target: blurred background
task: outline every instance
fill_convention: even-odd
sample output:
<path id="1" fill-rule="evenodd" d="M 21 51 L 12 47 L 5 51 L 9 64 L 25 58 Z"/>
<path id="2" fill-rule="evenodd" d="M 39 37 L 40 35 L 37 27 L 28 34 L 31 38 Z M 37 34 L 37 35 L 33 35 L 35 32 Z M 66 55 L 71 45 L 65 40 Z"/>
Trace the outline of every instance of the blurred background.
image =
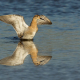
<path id="1" fill-rule="evenodd" d="M 10 66 L 12 67 L 0 65 L 0 80 L 15 80 L 13 79 L 20 80 L 42 80 L 80 80 L 80 41 L 80 0 L 5 0 L 0 0 L 0 15 L 15 14 L 21 15 L 24 17 L 25 21 L 29 26 L 30 24 L 32 19 L 35 14 L 44 15 L 50 19 L 51 20 L 53 24 L 51 25 L 40 25 L 37 33 L 34 38 L 34 43 L 38 49 L 38 55 L 51 56 L 52 56 L 51 60 L 46 64 L 42 66 L 36 66 L 33 64 L 30 56 L 27 56 L 24 62 L 24 64 L 17 66 Z M 0 59 L 12 55 L 12 54 L 16 48 L 17 44 L 18 44 L 19 40 L 17 37 L 17 35 L 14 30 L 12 26 L 8 24 L 4 23 L 0 21 Z"/>

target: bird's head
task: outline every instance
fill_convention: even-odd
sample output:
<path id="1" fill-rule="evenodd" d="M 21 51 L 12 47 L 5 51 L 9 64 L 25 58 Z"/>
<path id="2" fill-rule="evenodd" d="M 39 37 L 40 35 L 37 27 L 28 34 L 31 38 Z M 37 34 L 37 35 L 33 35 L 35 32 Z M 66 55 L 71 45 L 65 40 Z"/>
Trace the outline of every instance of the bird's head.
<path id="1" fill-rule="evenodd" d="M 46 24 L 51 25 L 52 23 L 46 16 L 42 15 L 36 15 L 32 18 L 37 19 L 37 24 L 40 25 Z"/>

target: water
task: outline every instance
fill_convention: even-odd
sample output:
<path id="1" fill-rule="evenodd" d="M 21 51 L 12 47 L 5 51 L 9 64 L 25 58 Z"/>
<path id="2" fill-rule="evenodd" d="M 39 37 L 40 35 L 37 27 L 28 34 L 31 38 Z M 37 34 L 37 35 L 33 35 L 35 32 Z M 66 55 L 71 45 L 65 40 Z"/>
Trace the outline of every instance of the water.
<path id="1" fill-rule="evenodd" d="M 25 22 L 29 25 L 31 21 L 33 16 L 36 14 L 42 14 L 46 16 L 51 20 L 53 24 L 51 25 L 43 25 L 39 26 L 39 30 L 35 36 L 33 42 L 36 47 L 38 50 L 38 55 L 41 56 L 52 56 L 51 60 L 44 65 L 40 66 L 35 66 L 33 62 L 32 61 L 31 56 L 29 55 L 25 58 L 24 62 L 22 65 L 14 66 L 8 66 L 0 65 L 0 80 L 27 80 L 50 80 L 80 80 L 80 41 L 80 4 L 80 0 L 41 0 L 10 0 L 4 1 L 6 0 L 0 0 L 0 15 L 13 14 L 18 14 L 24 16 Z M 1 22 L 0 23 L 0 59 L 2 59 L 6 57 L 11 56 L 15 50 L 19 41 L 15 32 L 12 26 L 8 24 Z"/>

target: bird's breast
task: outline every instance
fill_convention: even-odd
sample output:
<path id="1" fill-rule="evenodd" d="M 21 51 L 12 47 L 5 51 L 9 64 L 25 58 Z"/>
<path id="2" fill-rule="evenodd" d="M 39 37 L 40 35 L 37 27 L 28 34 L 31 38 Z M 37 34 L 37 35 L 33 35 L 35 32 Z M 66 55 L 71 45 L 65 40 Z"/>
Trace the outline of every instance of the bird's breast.
<path id="1" fill-rule="evenodd" d="M 27 32 L 23 35 L 22 39 L 33 39 L 34 35 L 35 37 L 36 31 L 32 31 L 34 32 Z"/>

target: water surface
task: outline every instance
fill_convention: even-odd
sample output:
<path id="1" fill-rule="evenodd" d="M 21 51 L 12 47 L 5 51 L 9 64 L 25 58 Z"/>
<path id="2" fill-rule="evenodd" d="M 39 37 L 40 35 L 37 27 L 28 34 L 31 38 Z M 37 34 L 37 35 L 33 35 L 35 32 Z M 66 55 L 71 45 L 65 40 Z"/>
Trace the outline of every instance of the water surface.
<path id="1" fill-rule="evenodd" d="M 39 30 L 35 36 L 33 41 L 36 46 L 38 50 L 38 55 L 47 56 L 52 56 L 51 60 L 46 64 L 42 66 L 35 66 L 33 63 L 30 55 L 28 55 L 25 59 L 23 64 L 18 66 L 8 66 L 0 65 L 0 80 L 15 80 L 13 79 L 22 80 L 44 80 L 80 80 L 80 1 L 78 0 L 56 0 L 38 0 L 40 1 L 32 0 L 10 0 L 4 1 L 6 0 L 0 0 L 0 15 L 13 14 L 18 14 L 24 16 L 25 22 L 29 25 L 31 21 L 33 16 L 36 14 L 42 14 L 46 16 L 51 20 L 53 24 L 51 25 L 43 25 L 39 26 Z M 1 22 L 0 23 L 0 59 L 2 59 L 6 57 L 11 56 L 15 50 L 19 41 L 19 40 L 17 37 L 17 35 L 14 30 L 12 26 L 8 24 Z"/>

